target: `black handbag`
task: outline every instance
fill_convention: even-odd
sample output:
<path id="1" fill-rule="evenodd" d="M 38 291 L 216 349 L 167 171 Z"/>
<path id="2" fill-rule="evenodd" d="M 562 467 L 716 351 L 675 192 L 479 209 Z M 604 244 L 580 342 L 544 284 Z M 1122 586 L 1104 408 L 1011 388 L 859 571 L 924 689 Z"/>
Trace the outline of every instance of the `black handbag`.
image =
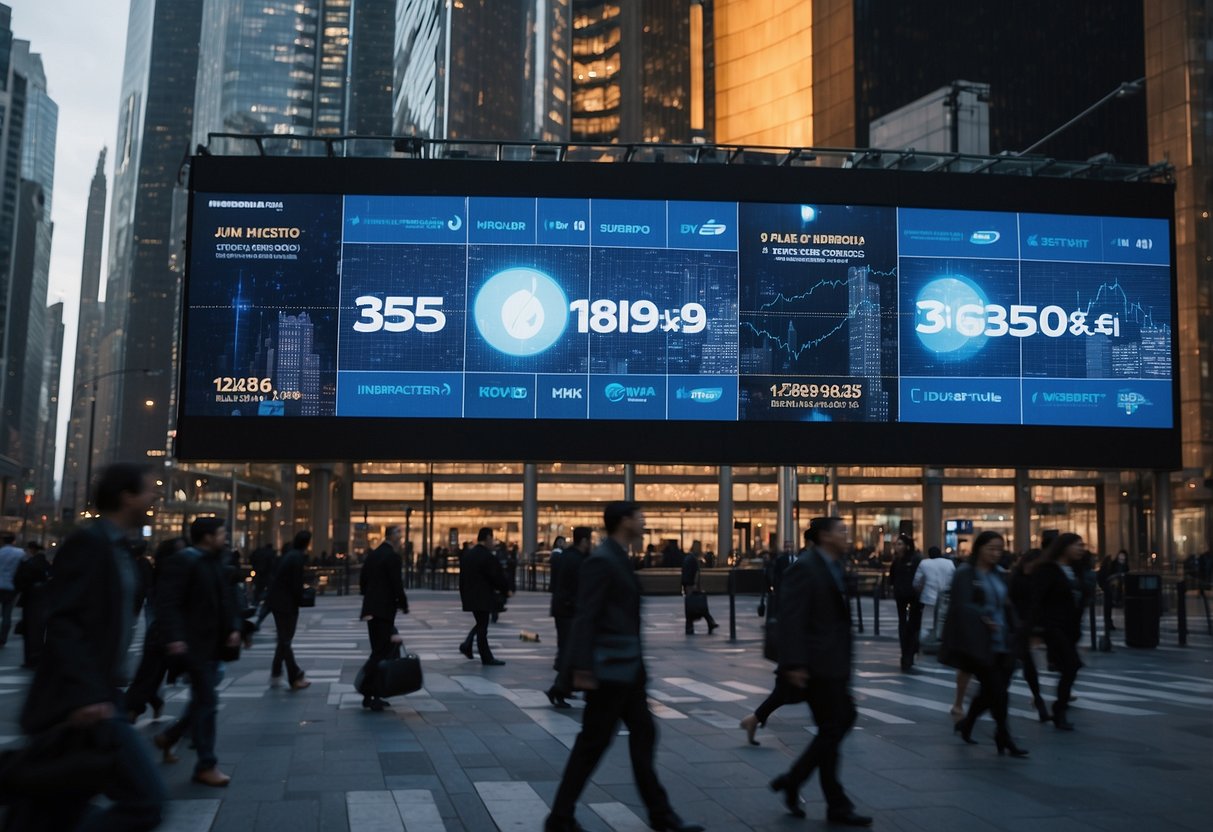
<path id="1" fill-rule="evenodd" d="M 66 794 L 98 794 L 106 789 L 118 767 L 118 742 L 114 724 L 111 720 L 102 720 L 91 725 L 79 726 L 61 723 L 31 738 L 26 746 L 0 753 L 0 804 L 8 804 L 17 798 L 50 799 L 61 798 Z"/>
<path id="2" fill-rule="evenodd" d="M 355 679 L 355 689 L 365 696 L 385 698 L 408 694 L 423 688 L 423 674 L 420 659 L 414 654 L 401 654 L 397 647 L 389 658 L 378 660 L 373 658 L 360 669 Z M 368 680 L 368 670 L 372 667 L 376 668 L 372 678 Z"/>
<path id="3" fill-rule="evenodd" d="M 685 600 L 685 610 L 687 618 L 693 620 L 697 620 L 706 617 L 709 611 L 707 595 L 698 590 L 696 590 L 687 594 Z"/>
<path id="4" fill-rule="evenodd" d="M 640 636 L 611 634 L 599 636 L 595 641 L 593 651 L 593 674 L 599 682 L 626 685 L 632 685 L 639 681 L 643 675 L 643 667 Z"/>
<path id="5" fill-rule="evenodd" d="M 299 607 L 315 607 L 317 592 L 315 587 L 311 586 L 304 586 L 301 597 L 300 603 Z"/>
<path id="6" fill-rule="evenodd" d="M 766 618 L 764 625 L 763 656 L 768 660 L 776 663 L 779 661 L 778 650 L 778 622 L 773 614 Z"/>

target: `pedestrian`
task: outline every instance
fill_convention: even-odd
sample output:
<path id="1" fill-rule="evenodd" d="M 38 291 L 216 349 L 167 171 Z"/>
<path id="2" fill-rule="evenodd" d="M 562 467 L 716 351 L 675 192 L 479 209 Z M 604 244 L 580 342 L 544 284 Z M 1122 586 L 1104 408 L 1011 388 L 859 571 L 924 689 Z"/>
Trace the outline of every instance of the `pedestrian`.
<path id="1" fill-rule="evenodd" d="M 928 642 L 937 647 L 944 621 L 940 620 L 939 606 L 940 596 L 950 588 L 956 567 L 952 559 L 943 557 L 939 547 L 932 546 L 928 551 L 928 558 L 919 563 L 913 581 L 913 587 L 919 594 L 921 621 L 919 632 L 919 645 Z M 970 678 L 970 674 L 959 670 L 956 677 L 956 692 L 950 713 L 954 723 L 964 717 L 965 695 Z"/>
<path id="2" fill-rule="evenodd" d="M 154 613 L 152 622 L 145 631 L 143 650 L 140 662 L 133 679 L 125 694 L 124 711 L 133 724 L 150 703 L 153 711 L 153 719 L 160 719 L 165 702 L 158 692 L 168 669 L 168 663 L 162 631 Z M 164 567 L 169 558 L 187 547 L 187 541 L 182 537 L 175 537 L 163 541 L 158 545 L 153 556 L 153 585 L 157 584 L 164 573 Z"/>
<path id="3" fill-rule="evenodd" d="M 1063 533 L 1052 540 L 1033 576 L 1034 590 L 1030 620 L 1033 626 L 1042 628 L 1050 663 L 1056 666 L 1060 674 L 1056 699 L 1051 716 L 1056 729 L 1071 732 L 1075 727 L 1066 717 L 1075 678 L 1082 664 L 1076 647 L 1081 635 L 1084 588 L 1080 578 L 1075 571 L 1075 564 L 1081 560 L 1086 551 L 1082 538 L 1075 533 Z"/>
<path id="4" fill-rule="evenodd" d="M 917 592 L 914 588 L 914 579 L 921 560 L 917 553 L 912 538 L 906 534 L 899 534 L 893 544 L 894 558 L 888 571 L 888 583 L 892 587 L 898 618 L 898 627 L 901 656 L 900 664 L 902 672 L 913 673 L 913 664 L 917 653 L 922 614 L 922 606 Z"/>
<path id="5" fill-rule="evenodd" d="M 191 545 L 166 558 L 159 581 L 157 616 L 166 653 L 187 672 L 190 682 L 190 702 L 183 716 L 166 730 L 153 738 L 154 745 L 162 751 L 164 763 L 175 763 L 174 746 L 188 731 L 197 755 L 192 781 L 211 787 L 226 787 L 232 778 L 220 770 L 215 750 L 218 703 L 217 687 L 220 661 L 225 651 L 238 648 L 241 641 L 241 627 L 224 561 L 227 533 L 224 520 L 216 517 L 199 517 L 190 524 Z"/>
<path id="6" fill-rule="evenodd" d="M 14 587 L 20 594 L 20 605 L 22 609 L 21 627 L 23 638 L 24 651 L 22 668 L 29 669 L 36 667 L 42 653 L 45 636 L 45 595 L 51 575 L 51 566 L 41 545 L 32 541 L 27 544 L 27 556 L 18 567 L 14 580 Z"/>
<path id="7" fill-rule="evenodd" d="M 805 817 L 798 790 L 819 769 L 822 790 L 827 803 L 827 820 L 841 825 L 861 827 L 871 825 L 872 818 L 857 814 L 838 778 L 839 746 L 858 716 L 849 689 L 853 650 L 850 615 L 842 559 L 848 551 L 847 527 L 840 517 L 814 517 L 809 526 L 811 549 L 786 571 L 780 595 L 779 642 L 779 670 L 789 684 L 804 692 L 817 726 L 816 736 L 789 772 L 771 781 L 771 789 L 784 794 L 786 806 L 794 817 Z"/>
<path id="8" fill-rule="evenodd" d="M 397 525 L 391 525 L 386 528 L 384 541 L 367 555 L 360 574 L 360 591 L 363 597 L 360 617 L 367 625 L 371 653 L 364 668 L 364 685 L 362 706 L 375 712 L 384 711 L 387 701 L 367 692 L 376 690 L 379 662 L 387 659 L 394 648 L 393 637 L 398 635 L 394 622 L 397 611 L 408 614 L 409 606 L 402 579 L 403 564 L 400 553 L 403 537 L 403 528 Z"/>
<path id="9" fill-rule="evenodd" d="M 710 613 L 706 595 L 699 589 L 701 566 L 700 557 L 693 549 L 684 556 L 681 566 L 681 582 L 683 594 L 686 601 L 684 605 L 685 619 L 685 631 L 687 635 L 694 635 L 694 622 L 700 617 L 706 620 L 710 636 L 719 626 Z"/>
<path id="10" fill-rule="evenodd" d="M 0 535 L 0 647 L 5 646 L 12 624 L 12 614 L 17 594 L 14 584 L 14 578 L 17 570 L 25 558 L 25 552 L 15 545 L 15 535 L 7 532 Z"/>
<path id="11" fill-rule="evenodd" d="M 648 812 L 650 829 L 677 832 L 701 832 L 703 826 L 686 823 L 674 812 L 654 768 L 656 729 L 648 704 L 642 646 L 639 583 L 629 561 L 629 548 L 643 539 L 645 517 L 636 503 L 624 501 L 608 503 L 603 513 L 607 538 L 581 563 L 576 608 L 566 655 L 567 670 L 575 689 L 587 691 L 582 726 L 570 754 L 549 815 L 544 824 L 545 832 L 571 832 L 582 829 L 575 819 L 575 805 L 586 784 L 613 739 L 621 719 L 628 730 L 628 744 L 635 783 Z"/>
<path id="12" fill-rule="evenodd" d="M 1008 586 L 1012 603 L 1015 608 L 1020 630 L 1016 643 L 1017 658 L 1022 667 L 1022 672 L 1031 694 L 1041 723 L 1051 721 L 1051 715 L 1042 696 L 1038 672 L 1032 649 L 1032 643 L 1042 635 L 1043 631 L 1033 627 L 1031 620 L 1034 591 L 1034 571 L 1041 561 L 1042 554 L 1039 549 L 1032 549 L 1023 555 L 1011 570 Z"/>
<path id="13" fill-rule="evenodd" d="M 255 622 L 258 628 L 270 613 L 266 602 L 269 589 L 277 563 L 278 557 L 273 546 L 266 544 L 254 550 L 250 557 L 254 591 L 254 603 L 258 610 Z"/>
<path id="14" fill-rule="evenodd" d="M 165 789 L 143 741 L 121 714 L 119 689 L 124 686 L 127 654 L 134 632 L 133 605 L 135 582 L 127 541 L 142 528 L 158 495 L 146 467 L 116 463 L 100 471 L 93 490 L 98 519 L 74 529 L 59 548 L 54 559 L 54 574 L 46 593 L 46 633 L 43 654 L 34 675 L 21 717 L 22 731 L 32 738 L 65 724 L 80 732 L 104 732 L 112 764 L 104 783 L 75 782 L 72 789 L 57 790 L 48 797 L 25 795 L 11 806 L 6 828 L 15 832 L 78 829 L 87 820 L 89 830 L 121 829 L 131 832 L 153 829 L 160 825 Z M 104 807 L 90 807 L 92 797 L 101 792 L 110 800 Z"/>
<path id="15" fill-rule="evenodd" d="M 473 612 L 475 624 L 458 649 L 469 660 L 473 658 L 472 645 L 474 638 L 483 666 L 500 666 L 506 663 L 493 657 L 488 640 L 488 627 L 490 618 L 500 607 L 501 597 L 510 595 L 507 578 L 499 560 L 494 552 L 494 537 L 492 528 L 485 527 L 478 530 L 477 545 L 460 553 L 459 586 L 463 612 Z"/>
<path id="16" fill-rule="evenodd" d="M 803 692 L 791 685 L 777 667 L 775 674 L 775 684 L 773 690 L 754 712 L 741 720 L 740 727 L 746 731 L 748 744 L 757 746 L 761 744 L 755 739 L 756 729 L 765 726 L 772 713 L 783 705 L 806 701 Z M 779 600 L 784 578 L 789 568 L 810 551 L 812 544 L 811 530 L 805 530 L 804 535 L 804 547 L 797 553 L 793 553 L 791 541 L 785 541 L 783 551 L 772 561 L 768 570 L 768 580 L 771 588 L 767 611 L 768 620 L 777 628 L 779 623 Z"/>
<path id="17" fill-rule="evenodd" d="M 571 707 L 566 700 L 572 693 L 569 683 L 562 671 L 565 666 L 570 632 L 576 611 L 576 603 L 579 584 L 580 570 L 585 558 L 590 554 L 592 530 L 588 527 L 576 527 L 573 532 L 573 545 L 554 556 L 552 595 L 550 613 L 555 620 L 557 636 L 557 651 L 554 668 L 557 672 L 556 680 L 546 693 L 552 706 L 561 709 L 567 709 Z M 564 538 L 559 538 L 557 542 L 563 542 Z"/>
<path id="18" fill-rule="evenodd" d="M 311 544 L 312 534 L 304 529 L 295 535 L 291 545 L 283 554 L 276 569 L 267 593 L 267 605 L 274 619 L 276 631 L 276 647 L 271 666 L 271 687 L 277 687 L 281 682 L 282 672 L 285 665 L 289 690 L 296 691 L 310 687 L 310 682 L 296 662 L 293 651 L 292 642 L 297 627 L 304 586 L 304 567 L 307 549 Z"/>
<path id="19" fill-rule="evenodd" d="M 1009 752 L 1012 757 L 1026 757 L 1029 752 L 1016 746 L 1009 732 L 1008 719 L 1008 691 L 1017 651 L 1015 643 L 1019 630 L 1015 608 L 1011 601 L 1009 588 L 998 565 L 1005 553 L 1005 541 L 998 532 L 986 531 L 976 537 L 970 562 L 958 568 L 952 583 L 949 610 L 944 629 L 939 658 L 941 662 L 976 676 L 980 683 L 980 689 L 965 717 L 953 727 L 966 743 L 976 744 L 971 735 L 977 719 L 984 711 L 989 710 L 997 726 L 995 740 L 999 755 Z"/>

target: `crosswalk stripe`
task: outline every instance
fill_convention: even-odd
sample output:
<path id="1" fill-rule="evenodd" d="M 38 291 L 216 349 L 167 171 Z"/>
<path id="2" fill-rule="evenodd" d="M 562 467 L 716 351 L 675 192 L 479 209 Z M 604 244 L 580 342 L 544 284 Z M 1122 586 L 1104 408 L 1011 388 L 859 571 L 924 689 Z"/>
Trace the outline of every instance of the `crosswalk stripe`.
<path id="1" fill-rule="evenodd" d="M 683 696 L 672 695 L 656 688 L 651 688 L 647 691 L 650 697 L 659 701 L 669 704 L 682 704 L 697 703 L 703 701 L 701 697 Z"/>
<path id="2" fill-rule="evenodd" d="M 548 814 L 548 807 L 534 790 L 528 782 L 475 782 L 475 787 L 481 799 L 496 825 L 501 832 L 533 832 L 537 829 L 541 829 Z"/>
<path id="3" fill-rule="evenodd" d="M 163 822 L 159 828 L 163 832 L 209 832 L 222 802 L 218 799 L 195 799 L 193 800 L 174 800 L 166 802 Z"/>
<path id="4" fill-rule="evenodd" d="M 685 677 L 665 677 L 661 680 L 666 683 L 683 689 L 715 702 L 743 701 L 745 696 Z"/>
<path id="5" fill-rule="evenodd" d="M 912 720 L 906 719 L 877 710 L 865 707 L 856 707 L 857 713 L 887 724 L 917 724 Z"/>
<path id="6" fill-rule="evenodd" d="M 726 681 L 720 683 L 725 686 L 749 694 L 767 696 L 771 690 L 736 681 Z"/>
<path id="7" fill-rule="evenodd" d="M 649 828 L 647 824 L 622 803 L 617 802 L 589 804 L 589 808 L 594 812 L 615 832 L 646 832 Z"/>
<path id="8" fill-rule="evenodd" d="M 405 827 L 405 832 L 445 832 L 445 826 L 433 796 L 429 790 L 416 789 L 418 790 L 394 790 L 392 794 Z"/>
<path id="9" fill-rule="evenodd" d="M 868 696 L 937 712 L 946 713 L 950 712 L 951 705 L 935 701 L 880 688 L 854 688 L 855 692 Z"/>
<path id="10" fill-rule="evenodd" d="M 669 707 L 656 700 L 650 698 L 648 702 L 650 710 L 655 717 L 665 720 L 671 720 L 684 719 L 688 718 L 686 714 Z"/>
<path id="11" fill-rule="evenodd" d="M 732 729 L 738 727 L 738 720 L 734 717 L 730 717 L 718 711 L 710 710 L 693 709 L 688 711 L 689 715 L 715 727 L 725 729 Z"/>
<path id="12" fill-rule="evenodd" d="M 549 709 L 524 709 L 523 712 L 564 746 L 571 749 L 580 730 L 580 724 Z"/>

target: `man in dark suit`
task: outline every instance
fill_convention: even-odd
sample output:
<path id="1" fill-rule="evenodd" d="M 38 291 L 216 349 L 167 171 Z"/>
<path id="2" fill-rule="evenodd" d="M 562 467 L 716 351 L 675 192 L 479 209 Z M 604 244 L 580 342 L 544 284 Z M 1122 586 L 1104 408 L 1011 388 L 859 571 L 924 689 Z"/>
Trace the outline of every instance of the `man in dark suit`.
<path id="1" fill-rule="evenodd" d="M 193 781 L 211 787 L 226 787 L 232 779 L 218 768 L 215 750 L 216 734 L 218 665 L 224 648 L 237 648 L 241 642 L 240 621 L 223 562 L 227 531 L 223 520 L 215 517 L 199 517 L 190 526 L 191 546 L 171 556 L 165 561 L 158 585 L 156 613 L 166 652 L 177 660 L 189 675 L 191 695 L 189 706 L 183 717 L 154 739 L 154 744 L 163 752 L 165 762 L 176 762 L 172 747 L 189 731 L 198 756 Z"/>
<path id="2" fill-rule="evenodd" d="M 684 598 L 688 598 L 698 591 L 699 576 L 701 565 L 698 555 L 694 550 L 686 554 L 681 567 L 681 582 Z M 685 631 L 687 635 L 693 635 L 696 617 L 692 616 L 688 605 L 684 608 L 685 616 Z M 719 626 L 707 609 L 706 595 L 703 600 L 705 611 L 702 616 L 707 621 L 709 636 Z"/>
<path id="3" fill-rule="evenodd" d="M 573 534 L 573 545 L 558 556 L 553 553 L 554 564 L 552 568 L 552 597 L 550 611 L 554 618 L 557 633 L 556 680 L 546 694 L 555 708 L 566 709 L 571 707 L 565 699 L 571 692 L 562 671 L 565 666 L 565 657 L 570 631 L 576 610 L 576 603 L 581 565 L 590 552 L 592 531 L 589 527 L 576 527 Z"/>
<path id="4" fill-rule="evenodd" d="M 475 638 L 482 664 L 488 666 L 500 666 L 506 663 L 493 657 L 488 641 L 488 628 L 490 617 L 499 607 L 499 596 L 511 596 L 507 577 L 493 550 L 494 542 L 492 528 L 484 527 L 478 531 L 477 545 L 460 554 L 460 569 L 459 582 L 462 607 L 465 612 L 473 612 L 475 625 L 459 648 L 468 660 L 473 658 L 472 643 Z"/>
<path id="5" fill-rule="evenodd" d="M 34 736 L 66 722 L 81 727 L 103 725 L 114 745 L 113 777 L 104 790 L 111 803 L 90 819 L 97 829 L 151 830 L 159 825 L 166 792 L 144 742 L 121 714 L 119 688 L 125 684 L 125 668 L 133 633 L 135 576 L 126 540 L 141 527 L 158 494 L 145 467 L 117 463 L 101 471 L 94 487 L 94 502 L 101 519 L 71 532 L 55 556 L 54 576 L 47 587 L 45 645 L 21 717 L 22 730 Z M 50 801 L 31 797 L 14 802 L 9 814 L 10 829 L 65 830 L 78 828 L 93 796 L 80 790 L 61 790 Z"/>
<path id="6" fill-rule="evenodd" d="M 852 657 L 851 619 L 845 592 L 845 574 L 841 559 L 848 549 L 847 528 L 840 517 L 825 517 L 812 519 L 808 535 L 813 545 L 784 573 L 779 602 L 779 671 L 790 685 L 804 692 L 818 728 L 817 735 L 789 772 L 771 781 L 772 790 L 784 792 L 790 813 L 801 818 L 805 813 L 800 806 L 799 789 L 818 768 L 831 822 L 849 826 L 869 826 L 873 819 L 857 814 L 837 777 L 839 745 L 854 723 L 857 714 L 849 692 Z"/>
<path id="7" fill-rule="evenodd" d="M 575 819 L 575 804 L 617 730 L 621 718 L 629 731 L 628 741 L 635 782 L 648 811 L 651 829 L 678 832 L 701 832 L 702 826 L 684 823 L 672 809 L 654 770 L 656 730 L 648 705 L 641 639 L 640 586 L 629 560 L 629 548 L 643 539 L 644 515 L 635 503 L 623 501 L 608 504 L 603 514 L 607 537 L 581 565 L 576 611 L 565 656 L 574 688 L 587 692 L 582 728 L 571 752 L 545 826 L 545 832 L 575 832 L 581 828 Z"/>
<path id="8" fill-rule="evenodd" d="M 402 560 L 400 554 L 404 530 L 398 525 L 387 526 L 384 542 L 366 556 L 360 575 L 360 590 L 363 597 L 361 619 L 367 623 L 371 654 L 365 667 L 364 681 L 372 691 L 379 661 L 386 659 L 393 647 L 393 639 L 398 633 L 394 621 L 397 610 L 408 614 L 408 603 L 402 579 Z M 383 711 L 388 702 L 363 691 L 363 707 L 376 712 Z"/>
<path id="9" fill-rule="evenodd" d="M 277 564 L 277 557 L 273 546 L 267 544 L 255 549 L 250 558 L 253 573 L 254 597 L 254 602 L 258 609 L 256 624 L 259 628 L 264 618 L 270 614 L 266 601 L 268 592 Z"/>
<path id="10" fill-rule="evenodd" d="M 290 690 L 299 691 L 311 685 L 296 662 L 291 644 L 296 630 L 303 593 L 305 554 L 311 540 L 311 532 L 301 531 L 295 535 L 291 546 L 280 559 L 267 594 L 267 605 L 273 616 L 276 628 L 277 644 L 271 667 L 271 686 L 277 686 L 280 682 L 284 663 L 286 668 Z"/>

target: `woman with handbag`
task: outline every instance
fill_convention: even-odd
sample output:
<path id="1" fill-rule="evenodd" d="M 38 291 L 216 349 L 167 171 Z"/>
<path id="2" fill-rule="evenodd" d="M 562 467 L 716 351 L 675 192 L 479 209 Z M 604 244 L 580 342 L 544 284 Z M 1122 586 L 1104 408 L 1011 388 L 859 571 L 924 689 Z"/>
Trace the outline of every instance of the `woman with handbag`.
<path id="1" fill-rule="evenodd" d="M 1051 718 L 1058 730 L 1071 731 L 1074 727 L 1066 718 L 1072 687 L 1082 663 L 1077 650 L 1077 643 L 1081 635 L 1081 620 L 1085 595 L 1082 579 L 1076 571 L 1076 565 L 1087 552 L 1082 537 L 1073 533 L 1064 533 L 1054 539 L 1044 554 L 1043 561 L 1033 573 L 1033 593 L 1031 624 L 1043 632 L 1050 663 L 1056 666 L 1061 674 Z"/>
<path id="2" fill-rule="evenodd" d="M 963 719 L 956 723 L 954 729 L 968 744 L 976 744 L 971 735 L 977 718 L 988 708 L 997 726 L 995 740 L 999 755 L 1008 752 L 1014 757 L 1026 757 L 1029 752 L 1016 746 L 1010 735 L 1008 724 L 1008 689 L 1014 666 L 1016 626 L 1016 615 L 1007 584 L 998 566 L 1005 551 L 1005 541 L 1000 534 L 988 530 L 976 538 L 970 563 L 959 568 L 953 578 L 949 611 L 944 628 L 940 652 L 940 662 L 973 674 L 979 680 L 980 690 Z"/>

